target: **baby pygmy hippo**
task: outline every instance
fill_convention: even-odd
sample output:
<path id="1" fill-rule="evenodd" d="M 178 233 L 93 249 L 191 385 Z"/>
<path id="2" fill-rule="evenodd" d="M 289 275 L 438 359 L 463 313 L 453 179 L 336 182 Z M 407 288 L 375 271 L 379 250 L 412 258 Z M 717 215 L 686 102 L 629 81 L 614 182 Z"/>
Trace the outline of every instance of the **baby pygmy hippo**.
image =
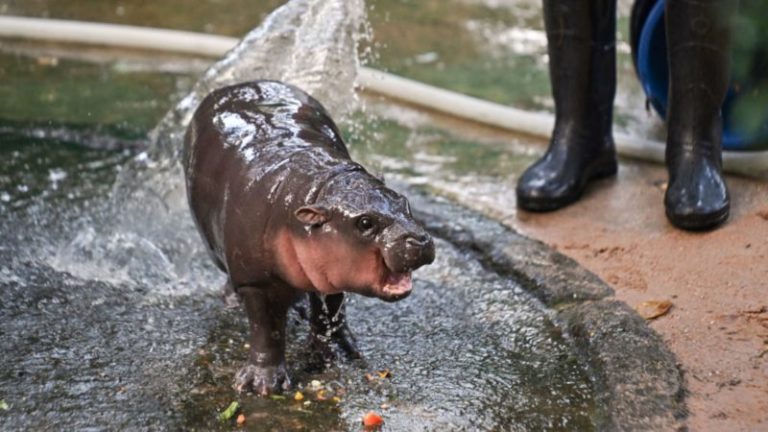
<path id="1" fill-rule="evenodd" d="M 320 103 L 296 87 L 274 81 L 253 81 L 219 89 L 206 96 L 197 110 L 185 136 L 183 163 L 189 202 L 195 222 L 216 265 L 228 275 L 228 286 L 243 302 L 250 324 L 250 351 L 247 364 L 235 375 L 235 389 L 251 389 L 262 395 L 291 387 L 285 366 L 285 330 L 287 309 L 304 293 L 309 293 L 311 331 L 320 340 L 331 340 L 352 357 L 359 355 L 343 315 L 343 292 L 353 292 L 393 302 L 408 296 L 412 287 L 410 272 L 434 260 L 434 244 L 429 234 L 413 219 L 407 200 L 352 160 L 337 128 Z"/>

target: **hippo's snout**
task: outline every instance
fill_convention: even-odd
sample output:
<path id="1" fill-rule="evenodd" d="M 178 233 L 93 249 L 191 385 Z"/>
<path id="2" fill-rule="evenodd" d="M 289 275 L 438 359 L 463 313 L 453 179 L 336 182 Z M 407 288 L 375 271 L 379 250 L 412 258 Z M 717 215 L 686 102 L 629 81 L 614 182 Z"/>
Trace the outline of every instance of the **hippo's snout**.
<path id="1" fill-rule="evenodd" d="M 411 235 L 406 238 L 405 243 L 405 252 L 407 261 L 411 264 L 408 266 L 413 269 L 430 264 L 434 261 L 435 255 L 435 249 L 433 240 L 427 233 L 416 235 Z"/>
<path id="2" fill-rule="evenodd" d="M 435 249 L 433 240 L 426 232 L 411 232 L 402 235 L 388 247 L 384 258 L 390 270 L 396 272 L 410 272 L 422 266 L 430 264 L 434 261 L 435 255 Z"/>

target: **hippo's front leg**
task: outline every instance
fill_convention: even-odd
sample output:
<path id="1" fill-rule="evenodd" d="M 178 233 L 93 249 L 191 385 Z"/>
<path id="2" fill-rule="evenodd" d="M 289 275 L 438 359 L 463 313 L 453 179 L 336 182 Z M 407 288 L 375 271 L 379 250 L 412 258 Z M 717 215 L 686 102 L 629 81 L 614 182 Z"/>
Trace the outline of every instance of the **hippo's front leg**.
<path id="1" fill-rule="evenodd" d="M 287 309 L 293 300 L 294 295 L 286 295 L 286 291 L 293 293 L 291 289 L 279 288 L 242 287 L 237 291 L 241 297 L 248 317 L 250 330 L 250 349 L 248 363 L 236 373 L 234 387 L 238 391 L 243 391 L 251 389 L 256 393 L 265 396 L 271 393 L 290 389 L 290 381 L 285 368 L 285 330 Z"/>
<path id="2" fill-rule="evenodd" d="M 323 363 L 333 359 L 333 355 L 328 344 L 331 342 L 335 343 L 347 359 L 357 359 L 361 358 L 355 339 L 346 322 L 344 293 L 323 296 L 313 293 L 309 295 L 310 307 L 310 319 L 312 343 L 312 347 L 316 354 L 321 356 Z"/>

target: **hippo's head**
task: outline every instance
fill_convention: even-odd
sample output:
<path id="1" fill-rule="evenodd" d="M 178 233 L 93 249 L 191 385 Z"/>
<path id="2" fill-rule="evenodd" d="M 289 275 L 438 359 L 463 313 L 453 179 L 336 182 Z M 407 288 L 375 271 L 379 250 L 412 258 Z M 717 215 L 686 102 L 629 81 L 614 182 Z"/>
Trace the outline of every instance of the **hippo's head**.
<path id="1" fill-rule="evenodd" d="M 433 263 L 435 251 L 433 240 L 420 224 L 413 219 L 408 202 L 404 197 L 388 188 L 381 182 L 365 173 L 356 173 L 336 179 L 327 185 L 317 203 L 299 208 L 294 213 L 307 235 L 296 250 L 304 272 L 318 290 L 327 294 L 344 291 L 377 297 L 387 301 L 394 301 L 407 297 L 412 289 L 411 272 L 424 265 Z"/>

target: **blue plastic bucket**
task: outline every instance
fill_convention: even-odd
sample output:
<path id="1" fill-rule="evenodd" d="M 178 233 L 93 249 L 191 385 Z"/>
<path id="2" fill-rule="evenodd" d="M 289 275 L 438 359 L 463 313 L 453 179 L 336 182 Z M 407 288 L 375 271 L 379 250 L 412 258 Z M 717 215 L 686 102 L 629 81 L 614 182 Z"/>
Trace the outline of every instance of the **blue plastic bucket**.
<path id="1" fill-rule="evenodd" d="M 637 71 L 643 88 L 650 103 L 662 118 L 666 118 L 668 99 L 669 73 L 664 16 L 664 10 L 665 0 L 657 0 L 646 17 L 644 23 L 640 23 L 640 31 L 635 56 Z M 751 150 L 765 147 L 768 142 L 768 119 L 758 131 L 749 131 L 739 130 L 734 124 L 731 117 L 732 109 L 740 95 L 735 87 L 731 86 L 722 107 L 723 123 L 722 145 L 725 150 Z"/>

